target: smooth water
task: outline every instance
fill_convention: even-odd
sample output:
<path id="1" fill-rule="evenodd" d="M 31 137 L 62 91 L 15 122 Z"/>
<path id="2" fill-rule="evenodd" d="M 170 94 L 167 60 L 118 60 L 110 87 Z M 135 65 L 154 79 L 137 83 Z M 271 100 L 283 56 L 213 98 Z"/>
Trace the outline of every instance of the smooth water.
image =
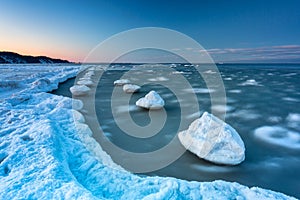
<path id="1" fill-rule="evenodd" d="M 184 121 L 183 130 L 204 111 L 217 113 L 226 110 L 226 122 L 236 129 L 244 141 L 246 149 L 246 160 L 238 166 L 225 166 L 212 164 L 201 159 L 189 152 L 185 152 L 180 158 L 165 168 L 146 174 L 149 175 L 170 176 L 187 180 L 210 181 L 219 179 L 238 182 L 248 186 L 257 186 L 282 192 L 300 198 L 300 174 L 299 170 L 300 160 L 300 65 L 261 65 L 222 65 L 218 66 L 226 91 L 226 107 L 216 104 L 212 105 L 209 92 L 215 92 L 212 90 L 208 90 L 205 82 L 197 71 L 190 66 L 176 65 L 173 69 L 183 73 L 177 74 L 184 77 L 194 89 L 200 109 L 200 113 L 188 102 L 181 102 L 176 98 L 178 92 L 188 93 L 193 91 L 181 89 L 175 92 L 164 86 L 167 82 L 171 82 L 175 87 L 180 88 L 180 81 L 176 78 L 176 74 L 167 73 L 162 69 L 149 68 L 149 69 L 134 67 L 129 78 L 134 82 L 139 83 L 144 81 L 150 83 L 143 86 L 140 92 L 131 96 L 130 105 L 121 105 L 115 108 L 111 108 L 111 97 L 114 89 L 121 103 L 124 94 L 121 87 L 113 87 L 113 81 L 118 79 L 132 68 L 132 65 L 118 66 L 104 71 L 98 84 L 95 97 L 95 106 L 97 117 L 106 138 L 124 150 L 140 153 L 158 150 L 170 142 L 178 132 L 180 120 Z M 129 108 L 132 119 L 140 126 L 144 126 L 150 123 L 149 112 L 135 106 L 135 101 L 151 90 L 155 90 L 162 96 L 166 103 L 165 109 L 168 115 L 165 125 L 155 136 L 145 139 L 132 137 L 122 131 L 115 122 L 111 109 L 115 109 L 119 113 L 125 112 Z M 74 79 L 61 84 L 53 93 L 62 95 L 71 96 L 68 90 L 73 83 Z M 182 107 L 190 108 L 187 114 L 181 119 Z M 127 119 L 123 119 L 125 124 Z"/>

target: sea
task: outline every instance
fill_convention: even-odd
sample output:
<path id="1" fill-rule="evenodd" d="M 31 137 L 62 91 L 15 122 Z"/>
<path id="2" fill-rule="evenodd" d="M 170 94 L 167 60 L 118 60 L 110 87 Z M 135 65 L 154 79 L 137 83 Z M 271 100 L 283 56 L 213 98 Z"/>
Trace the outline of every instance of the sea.
<path id="1" fill-rule="evenodd" d="M 300 64 L 218 64 L 212 67 L 199 65 L 183 64 L 112 64 L 108 67 L 102 64 L 90 66 L 99 67 L 93 79 L 97 84 L 92 86 L 96 91 L 87 97 L 79 97 L 86 101 L 90 101 L 89 108 L 84 108 L 82 112 L 88 121 L 96 119 L 102 132 L 92 134 L 98 140 L 104 140 L 127 152 L 139 154 L 158 151 L 172 142 L 179 132 L 187 129 L 190 123 L 201 116 L 204 111 L 214 114 L 230 125 L 238 132 L 245 144 L 245 160 L 240 165 L 232 166 L 214 164 L 199 158 L 194 154 L 188 151 L 183 152 L 178 158 L 159 169 L 138 173 L 142 176 L 168 176 L 193 181 L 206 181 L 223 180 L 240 183 L 250 187 L 256 186 L 280 192 L 300 198 Z M 153 89 L 165 100 L 164 110 L 151 111 L 136 106 L 135 102 Z M 149 136 L 147 131 L 141 131 L 138 136 L 129 134 L 130 129 L 125 130 L 124 126 L 133 122 L 140 127 L 147 127 L 156 121 L 155 116 L 166 115 L 158 119 L 163 121 L 162 126 L 157 130 L 152 127 L 154 134 Z M 129 79 L 131 82 L 142 86 L 138 93 L 130 94 L 123 93 L 122 87 L 114 86 L 114 81 L 123 78 Z M 51 92 L 55 94 L 72 97 L 69 89 L 86 72 L 82 71 L 77 77 L 60 84 L 57 90 Z M 127 160 L 126 153 L 120 157 L 111 156 L 115 162 L 122 165 L 121 159 Z M 173 155 L 161 153 L 160 157 L 168 159 Z M 91 108 L 94 112 L 90 113 Z"/>

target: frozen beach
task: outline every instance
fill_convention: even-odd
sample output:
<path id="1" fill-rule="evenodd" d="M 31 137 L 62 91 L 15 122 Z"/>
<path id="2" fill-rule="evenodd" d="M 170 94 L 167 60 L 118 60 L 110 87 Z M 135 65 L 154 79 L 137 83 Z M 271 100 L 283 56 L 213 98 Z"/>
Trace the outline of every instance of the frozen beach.
<path id="1" fill-rule="evenodd" d="M 74 65 L 0 65 L 0 72 L 0 195 L 0 199 L 76 199 L 80 198 L 85 199 L 294 199 L 282 193 L 298 197 L 299 179 L 298 167 L 300 163 L 299 153 L 300 111 L 298 105 L 300 100 L 299 83 L 299 67 L 283 70 L 273 67 L 262 70 L 253 69 L 220 68 L 227 94 L 227 104 L 226 108 L 216 106 L 211 108 L 208 89 L 191 74 L 189 69 L 178 66 L 178 72 L 191 81 L 202 111 L 227 109 L 226 121 L 235 127 L 245 141 L 246 151 L 246 160 L 242 165 L 235 167 L 213 165 L 197 158 L 188 152 L 173 164 L 163 169 L 141 176 L 130 173 L 114 162 L 94 138 L 88 125 L 89 119 L 85 119 L 81 113 L 88 117 L 85 106 L 78 101 L 72 102 L 67 82 L 58 87 L 59 83 L 76 76 L 80 66 Z M 141 92 L 132 98 L 132 102 L 145 95 L 152 87 L 166 100 L 166 110 L 172 114 L 162 132 L 156 136 L 161 138 L 158 144 L 156 138 L 151 138 L 142 142 L 137 139 L 130 139 L 119 130 L 113 119 L 110 100 L 106 98 L 111 96 L 114 81 L 120 78 L 124 70 L 129 70 L 130 66 L 121 69 L 106 70 L 98 85 L 94 86 L 97 90 L 95 101 L 97 116 L 107 139 L 125 149 L 138 152 L 149 151 L 164 145 L 177 133 L 172 132 L 176 127 L 178 113 L 176 100 L 167 89 L 154 83 L 168 81 L 168 77 L 160 76 L 159 72 L 147 71 L 157 76 L 149 80 L 154 84 L 142 87 Z M 140 124 L 147 123 L 148 115 L 146 111 L 135 107 L 130 107 L 133 119 Z M 192 113 L 186 117 L 189 122 L 199 117 L 200 113 Z M 255 186 L 273 189 L 279 192 L 263 189 Z M 117 107 L 119 113 L 125 107 Z M 119 92 L 125 93 L 120 86 Z M 254 180 L 261 181 L 257 184 Z"/>

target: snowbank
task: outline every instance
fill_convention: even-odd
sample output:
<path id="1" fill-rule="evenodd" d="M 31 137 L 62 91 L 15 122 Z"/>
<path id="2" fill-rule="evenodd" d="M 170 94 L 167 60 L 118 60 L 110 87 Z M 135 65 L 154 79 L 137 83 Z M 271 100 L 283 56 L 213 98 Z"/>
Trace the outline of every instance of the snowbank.
<path id="1" fill-rule="evenodd" d="M 151 177 L 143 178 L 125 171 L 121 167 L 117 166 L 90 135 L 90 131 L 79 116 L 73 118 L 72 104 L 71 99 L 46 93 L 35 94 L 25 103 L 13 106 L 7 103 L 1 105 L 1 134 L 0 193 L 0 199 L 27 199 L 31 198 L 46 199 L 150 199 L 241 199 L 293 199 L 280 193 L 262 189 L 256 187 L 250 188 L 238 184 L 221 181 L 207 182 L 190 182 L 173 178 Z"/>
<path id="2" fill-rule="evenodd" d="M 3 90 L 5 92 L 0 92 L 0 101 L 7 99 L 10 103 L 17 104 L 28 99 L 32 93 L 45 92 L 51 91 L 57 88 L 59 83 L 63 82 L 72 77 L 75 77 L 80 67 L 81 66 L 75 65 L 1 65 L 0 70 L 0 90 Z"/>

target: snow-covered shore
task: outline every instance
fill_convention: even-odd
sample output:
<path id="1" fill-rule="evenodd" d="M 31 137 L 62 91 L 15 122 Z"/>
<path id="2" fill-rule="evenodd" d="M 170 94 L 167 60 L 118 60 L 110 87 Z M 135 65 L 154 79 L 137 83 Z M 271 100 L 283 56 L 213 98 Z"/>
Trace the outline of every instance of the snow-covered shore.
<path id="1" fill-rule="evenodd" d="M 4 76 L 1 72 L 1 90 L 4 88 L 0 98 L 0 190 L 0 199 L 135 199 L 294 199 L 283 194 L 255 187 L 251 188 L 238 184 L 223 181 L 205 182 L 191 182 L 173 178 L 153 177 L 141 177 L 131 174 L 115 164 L 89 133 L 90 129 L 85 125 L 81 115 L 72 109 L 72 99 L 47 93 L 57 87 L 60 82 L 76 75 L 79 66 L 46 66 L 43 72 L 32 73 L 33 67 L 28 72 L 22 71 L 23 76 L 28 78 L 14 78 L 16 68 L 6 67 L 10 71 Z M 10 80 L 19 87 L 15 90 L 12 86 L 3 86 Z M 42 81 L 45 77 L 50 81 Z"/>
<path id="2" fill-rule="evenodd" d="M 21 102 L 25 99 L 29 98 L 31 94 L 41 92 L 48 92 L 57 89 L 59 83 L 63 82 L 72 77 L 75 77 L 77 73 L 81 66 L 75 65 L 47 65 L 27 64 L 11 65 L 7 64 L 5 65 L 0 65 L 0 101 L 5 99 L 11 103 L 16 104 Z"/>

